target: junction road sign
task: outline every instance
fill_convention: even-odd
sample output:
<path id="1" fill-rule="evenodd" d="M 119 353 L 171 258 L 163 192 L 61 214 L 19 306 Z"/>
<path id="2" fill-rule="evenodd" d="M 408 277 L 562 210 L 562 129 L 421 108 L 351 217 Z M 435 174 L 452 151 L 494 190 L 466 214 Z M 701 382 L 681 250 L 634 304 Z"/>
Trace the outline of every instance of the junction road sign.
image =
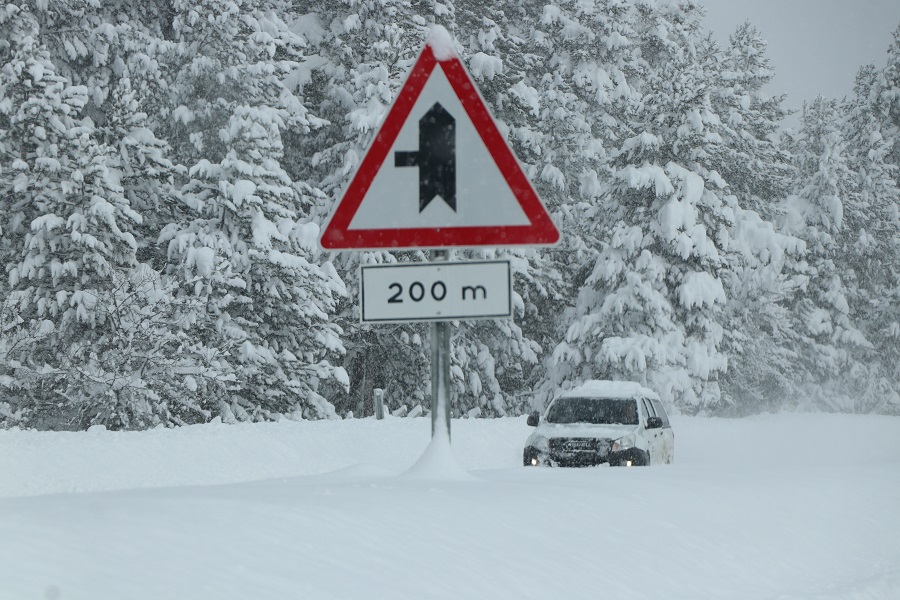
<path id="1" fill-rule="evenodd" d="M 459 319 L 504 318 L 512 315 L 510 262 L 506 260 L 492 261 L 415 263 L 362 266 L 360 279 L 361 311 L 361 322 L 440 321 Z"/>
<path id="2" fill-rule="evenodd" d="M 472 79 L 455 52 L 449 34 L 442 27 L 435 27 L 390 109 L 380 129 L 325 228 L 320 241 L 324 249 L 378 249 L 538 245 L 555 244 L 560 234 L 491 116 Z"/>

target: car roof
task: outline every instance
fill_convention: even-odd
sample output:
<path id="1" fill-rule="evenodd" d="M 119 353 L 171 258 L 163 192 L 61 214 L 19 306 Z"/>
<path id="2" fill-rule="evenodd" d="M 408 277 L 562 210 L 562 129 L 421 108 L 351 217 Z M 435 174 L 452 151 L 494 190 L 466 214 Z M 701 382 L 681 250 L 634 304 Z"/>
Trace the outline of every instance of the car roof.
<path id="1" fill-rule="evenodd" d="M 589 380 L 580 385 L 561 394 L 557 397 L 583 397 L 606 398 L 631 398 L 642 397 L 659 400 L 658 394 L 650 389 L 634 382 L 595 380 Z"/>

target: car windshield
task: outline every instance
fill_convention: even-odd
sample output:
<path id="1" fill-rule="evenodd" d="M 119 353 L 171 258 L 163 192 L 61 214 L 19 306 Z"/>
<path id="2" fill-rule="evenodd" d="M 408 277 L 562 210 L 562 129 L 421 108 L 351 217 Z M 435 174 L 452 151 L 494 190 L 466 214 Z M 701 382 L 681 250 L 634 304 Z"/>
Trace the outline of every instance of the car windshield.
<path id="1" fill-rule="evenodd" d="M 564 397 L 556 400 L 551 407 L 546 416 L 546 422 L 559 424 L 576 423 L 601 424 L 638 424 L 638 414 L 635 399 Z"/>

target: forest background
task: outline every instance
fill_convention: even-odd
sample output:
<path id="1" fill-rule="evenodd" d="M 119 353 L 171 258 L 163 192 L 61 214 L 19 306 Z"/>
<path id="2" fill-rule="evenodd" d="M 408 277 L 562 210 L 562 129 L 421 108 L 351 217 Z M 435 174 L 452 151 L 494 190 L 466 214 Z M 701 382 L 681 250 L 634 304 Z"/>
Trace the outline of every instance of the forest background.
<path id="1" fill-rule="evenodd" d="M 817 97 L 785 128 L 785 98 L 762 90 L 773 76 L 762 35 L 748 22 L 721 45 L 705 30 L 703 8 L 692 0 L 463 1 L 457 0 L 253 0 L 163 1 L 37 0 L 0 6 L 0 262 L 6 270 L 0 281 L 0 427 L 83 429 L 95 424 L 131 430 L 211 421 L 332 418 L 369 413 L 373 388 L 382 388 L 391 410 L 427 406 L 430 393 L 426 326 L 416 324 L 370 325 L 358 322 L 358 265 L 425 260 L 423 252 L 321 252 L 317 237 L 434 23 L 444 26 L 564 237 L 559 247 L 454 251 L 456 259 L 508 257 L 514 266 L 514 319 L 452 323 L 452 409 L 457 416 L 514 416 L 542 406 L 553 392 L 591 378 L 636 380 L 656 389 L 670 408 L 687 413 L 737 415 L 787 408 L 900 414 L 900 28 L 886 51 L 885 66 L 861 66 L 853 94 L 841 100 Z"/>

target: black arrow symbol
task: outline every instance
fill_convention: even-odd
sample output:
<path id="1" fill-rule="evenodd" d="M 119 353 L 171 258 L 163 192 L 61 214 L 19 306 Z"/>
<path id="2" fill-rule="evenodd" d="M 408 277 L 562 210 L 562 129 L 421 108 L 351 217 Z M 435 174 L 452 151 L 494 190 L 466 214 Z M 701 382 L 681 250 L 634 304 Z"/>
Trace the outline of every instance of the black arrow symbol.
<path id="1" fill-rule="evenodd" d="M 440 103 L 435 103 L 419 121 L 419 151 L 395 151 L 395 167 L 419 166 L 419 179 L 420 213 L 438 195 L 456 212 L 456 167 L 455 144 L 455 120 Z"/>

